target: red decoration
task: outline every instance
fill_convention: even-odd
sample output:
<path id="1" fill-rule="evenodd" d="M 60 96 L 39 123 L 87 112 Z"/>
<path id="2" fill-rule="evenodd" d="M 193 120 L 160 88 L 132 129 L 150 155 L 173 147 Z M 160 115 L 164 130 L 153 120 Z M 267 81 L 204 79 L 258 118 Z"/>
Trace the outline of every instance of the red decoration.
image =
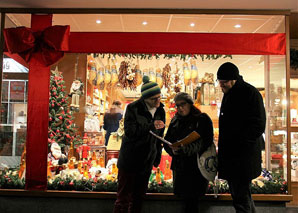
<path id="1" fill-rule="evenodd" d="M 4 34 L 7 50 L 12 54 L 17 53 L 27 62 L 29 62 L 33 52 L 39 52 L 42 57 L 41 63 L 46 66 L 49 66 L 53 64 L 63 57 L 64 51 L 68 51 L 68 47 L 69 41 L 68 41 L 70 30 L 70 26 L 51 26 L 41 30 L 35 30 L 28 28 L 24 27 L 12 28 L 4 29 Z"/>
<path id="2" fill-rule="evenodd" d="M 27 141 L 26 145 L 27 149 L 26 164 L 26 173 L 25 188 L 28 190 L 45 190 L 47 182 L 47 146 L 48 138 L 47 131 L 48 127 L 49 103 L 49 88 L 50 70 L 49 66 L 58 61 L 68 49 L 69 26 L 51 26 L 52 22 L 52 15 L 31 15 L 31 29 L 23 27 L 4 29 L 4 34 L 6 47 L 10 55 L 16 53 L 29 64 L 28 112 Z M 37 128 L 41 131 L 36 131 Z"/>
<path id="3" fill-rule="evenodd" d="M 146 32 L 137 33 L 135 32 L 102 32 L 98 33 L 92 32 L 71 32 L 69 40 L 70 44 L 70 48 L 69 52 L 74 53 L 90 53 L 94 52 L 107 53 L 132 53 L 163 54 L 233 54 L 256 55 L 286 55 L 286 37 L 285 33 L 202 33 L 168 33 Z"/>

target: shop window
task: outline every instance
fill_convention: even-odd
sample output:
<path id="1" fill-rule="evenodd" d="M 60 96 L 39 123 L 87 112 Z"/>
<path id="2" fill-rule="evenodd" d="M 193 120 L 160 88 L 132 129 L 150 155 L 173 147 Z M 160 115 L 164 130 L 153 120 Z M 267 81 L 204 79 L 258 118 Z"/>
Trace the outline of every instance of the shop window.
<path id="1" fill-rule="evenodd" d="M 123 124 L 120 120 L 119 129 L 109 136 L 109 145 L 105 146 L 104 116 L 115 100 L 122 102 L 121 110 L 125 111 L 126 105 L 139 98 L 143 75 L 147 75 L 154 81 L 158 82 L 162 90 L 162 101 L 165 105 L 167 126 L 175 113 L 173 98 L 178 91 L 185 91 L 192 95 L 195 101 L 195 105 L 212 118 L 214 127 L 215 142 L 217 145 L 218 129 L 218 114 L 223 94 L 216 81 L 216 71 L 222 63 L 229 61 L 239 64 L 240 73 L 246 81 L 255 86 L 263 96 L 268 119 L 268 128 L 264 136 L 266 143 L 263 153 L 263 168 L 269 170 L 282 177 L 286 177 L 287 168 L 286 163 L 286 121 L 285 84 L 285 57 L 254 55 L 232 55 L 226 58 L 221 58 L 206 60 L 189 56 L 184 59 L 178 57 L 168 58 L 160 54 L 158 58 L 150 55 L 150 59 L 127 57 L 115 54 L 93 54 L 68 54 L 58 64 L 58 69 L 64 72 L 57 71 L 52 74 L 65 83 L 55 87 L 55 97 L 59 94 L 61 99 L 65 98 L 70 91 L 75 78 L 80 80 L 79 84 L 83 83 L 84 93 L 80 95 L 78 104 L 73 104 L 70 97 L 67 104 L 63 108 L 65 114 L 61 123 L 58 116 L 60 109 L 50 115 L 55 128 L 64 128 L 65 115 L 71 115 L 78 131 L 73 135 L 76 139 L 76 143 L 57 144 L 60 146 L 49 150 L 49 165 L 48 174 L 50 183 L 54 180 L 56 175 L 62 170 L 59 177 L 73 176 L 95 180 L 99 178 L 106 180 L 115 180 L 115 170 L 112 170 L 116 163 L 123 133 Z M 161 174 L 167 174 L 167 178 L 171 178 L 170 164 L 172 159 L 163 151 L 160 167 Z M 79 63 L 83 63 L 75 73 L 67 69 L 69 60 L 75 63 L 79 57 Z M 49 129 L 53 132 L 49 137 L 51 141 L 60 141 L 55 129 Z M 56 152 L 61 153 L 60 157 L 68 160 L 60 161 L 52 156 Z M 56 105 L 50 96 L 50 111 L 54 109 Z M 64 94 L 60 89 L 66 86 Z M 62 168 L 72 168 L 72 170 L 66 170 Z M 267 68 L 266 63 L 272 64 Z M 59 137 L 65 137 L 61 133 Z M 126 78 L 122 79 L 125 73 Z"/>
<path id="2" fill-rule="evenodd" d="M 76 180 L 83 181 L 87 180 L 97 181 L 101 178 L 110 181 L 116 180 L 117 169 L 116 164 L 123 134 L 123 120 L 119 120 L 119 128 L 109 136 L 109 143 L 105 146 L 104 116 L 110 109 L 113 102 L 118 101 L 122 102 L 119 112 L 124 113 L 127 105 L 140 97 L 140 90 L 143 75 L 148 75 L 152 81 L 156 81 L 162 88 L 162 101 L 165 105 L 167 116 L 167 126 L 175 113 L 173 98 L 178 91 L 184 91 L 190 94 L 195 100 L 195 105 L 212 118 L 214 127 L 215 142 L 217 143 L 218 133 L 218 114 L 221 103 L 222 93 L 216 81 L 216 71 L 221 64 L 228 61 L 234 62 L 239 68 L 244 80 L 255 86 L 263 96 L 268 116 L 265 138 L 265 149 L 263 153 L 263 167 L 285 178 L 287 169 L 286 162 L 286 122 L 285 81 L 285 56 L 243 55 L 188 55 L 138 54 L 90 53 L 88 54 L 66 54 L 58 63 L 51 67 L 49 110 L 48 167 L 49 189 L 64 189 L 72 185 L 58 185 L 61 178 L 69 181 Z M 285 33 L 284 16 L 193 15 L 192 16 L 206 21 L 195 28 L 183 25 L 191 18 L 183 15 L 162 15 L 121 15 L 125 24 L 121 26 L 120 14 L 99 15 L 102 19 L 102 25 L 97 24 L 93 19 L 94 15 L 84 15 L 80 14 L 70 15 L 65 19 L 64 14 L 54 15 L 54 23 L 58 25 L 70 24 L 72 32 L 78 31 L 83 32 L 175 32 L 254 33 Z M 19 156 L 18 161 L 10 167 L 20 166 L 19 173 L 20 178 L 24 178 L 25 158 L 24 140 L 26 127 L 27 97 L 28 86 L 26 80 L 4 79 L 2 90 L 2 107 L 6 115 L 1 117 L 3 131 L 8 132 L 6 144 L 13 144 L 7 152 L 12 156 Z M 160 167 L 164 180 L 171 179 L 171 173 L 170 169 L 171 159 L 164 151 Z M 147 17 L 149 22 L 159 20 L 159 25 L 150 24 L 145 28 L 137 25 L 143 17 Z M 30 14 L 7 14 L 13 19 L 25 18 L 30 19 Z M 235 28 L 236 20 L 241 20 L 242 28 Z M 161 178 L 155 169 L 152 178 Z M 76 25 L 68 19 L 71 16 L 78 21 Z M 94 21 L 90 26 L 86 24 L 89 19 Z M 86 190 L 85 186 L 78 186 L 79 189 Z M 24 19 L 23 25 L 30 27 Z M 222 24 L 217 23 L 219 16 Z M 77 24 L 82 24 L 79 29 Z M 113 17 L 113 21 L 108 20 Z"/>

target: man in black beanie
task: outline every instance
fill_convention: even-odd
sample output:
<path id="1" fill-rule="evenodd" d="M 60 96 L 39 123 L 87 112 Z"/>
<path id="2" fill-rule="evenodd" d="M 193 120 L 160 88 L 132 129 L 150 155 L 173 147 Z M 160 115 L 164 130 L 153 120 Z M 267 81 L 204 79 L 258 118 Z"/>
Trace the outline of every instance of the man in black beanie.
<path id="1" fill-rule="evenodd" d="M 247 213 L 256 212 L 253 200 L 251 194 L 251 180 L 259 176 L 261 172 L 261 147 L 263 140 L 262 135 L 265 130 L 266 119 L 265 110 L 262 97 L 258 90 L 253 86 L 244 81 L 238 70 L 237 66 L 232 63 L 228 62 L 220 66 L 217 73 L 217 79 L 224 94 L 220 110 L 219 123 L 218 156 L 218 174 L 219 178 L 227 180 L 233 201 L 234 207 L 237 213 Z"/>
<path id="2" fill-rule="evenodd" d="M 131 103 L 127 106 L 124 121 L 124 129 L 125 133 L 122 139 L 122 144 L 120 150 L 117 166 L 118 166 L 118 185 L 117 198 L 114 209 L 114 213 L 126 212 L 131 213 L 140 213 L 144 196 L 145 195 L 153 165 L 157 167 L 160 163 L 162 147 L 160 141 L 149 132 L 150 130 L 162 137 L 165 127 L 165 111 L 161 102 L 161 92 L 160 88 L 156 82 L 151 82 L 148 76 L 143 76 L 143 84 L 141 88 L 141 98 Z"/>

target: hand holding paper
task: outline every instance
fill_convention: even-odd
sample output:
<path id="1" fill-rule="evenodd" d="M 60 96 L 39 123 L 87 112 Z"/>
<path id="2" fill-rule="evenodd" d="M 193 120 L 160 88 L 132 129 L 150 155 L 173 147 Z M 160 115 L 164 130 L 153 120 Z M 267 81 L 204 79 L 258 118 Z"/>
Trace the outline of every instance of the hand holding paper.
<path id="1" fill-rule="evenodd" d="M 189 144 L 195 141 L 200 138 L 200 135 L 195 131 L 191 132 L 189 135 L 182 139 L 177 142 L 173 143 L 170 142 L 159 136 L 151 131 L 150 132 L 150 133 L 159 139 L 163 142 L 173 147 L 177 147 Z"/>

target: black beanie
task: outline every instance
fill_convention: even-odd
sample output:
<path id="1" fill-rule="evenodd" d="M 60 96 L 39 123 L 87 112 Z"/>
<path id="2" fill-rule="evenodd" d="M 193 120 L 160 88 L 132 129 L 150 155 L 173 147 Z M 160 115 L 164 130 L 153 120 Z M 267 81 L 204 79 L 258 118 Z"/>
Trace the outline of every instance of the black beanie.
<path id="1" fill-rule="evenodd" d="M 240 77 L 238 68 L 237 67 L 237 66 L 230 62 L 225 62 L 227 63 L 222 64 L 219 68 L 217 72 L 217 79 L 220 80 L 236 80 Z"/>

